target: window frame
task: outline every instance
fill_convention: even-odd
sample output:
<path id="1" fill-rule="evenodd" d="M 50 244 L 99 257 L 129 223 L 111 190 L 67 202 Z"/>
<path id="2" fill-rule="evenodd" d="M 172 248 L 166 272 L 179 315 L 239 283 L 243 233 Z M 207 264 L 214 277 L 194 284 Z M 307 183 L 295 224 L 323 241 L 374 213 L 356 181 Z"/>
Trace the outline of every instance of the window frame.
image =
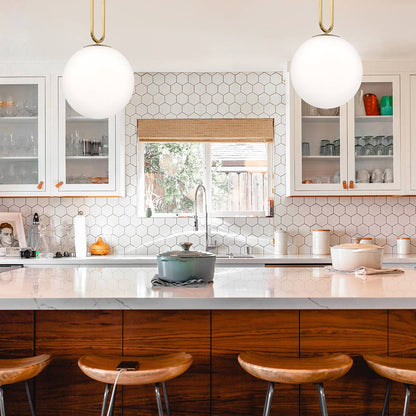
<path id="1" fill-rule="evenodd" d="M 212 165 L 211 154 L 211 143 L 201 143 L 204 147 L 204 159 L 205 159 L 203 184 L 207 190 L 208 200 L 208 214 L 214 218 L 227 218 L 250 217 L 266 217 L 265 211 L 213 211 L 211 201 L 211 183 L 212 179 L 211 172 Z M 144 155 L 144 149 L 146 142 L 141 142 L 138 136 L 137 145 L 137 190 L 145 190 Z M 267 153 L 267 174 L 268 178 L 267 185 L 267 199 L 273 198 L 273 175 L 274 141 L 266 143 Z M 145 192 L 137 192 L 137 215 L 140 217 L 146 217 L 146 209 Z M 152 213 L 152 217 L 163 218 L 189 218 L 195 215 L 192 213 Z M 177 144 L 178 141 L 171 140 Z"/>

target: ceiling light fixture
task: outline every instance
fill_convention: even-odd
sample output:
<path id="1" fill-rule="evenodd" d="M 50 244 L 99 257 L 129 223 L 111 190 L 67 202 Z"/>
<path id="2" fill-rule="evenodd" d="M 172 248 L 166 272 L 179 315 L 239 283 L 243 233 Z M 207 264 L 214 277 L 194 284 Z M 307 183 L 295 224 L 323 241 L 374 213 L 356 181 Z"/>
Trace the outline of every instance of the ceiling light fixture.
<path id="1" fill-rule="evenodd" d="M 322 0 L 319 0 L 319 26 L 324 33 L 313 37 L 302 44 L 296 51 L 292 59 L 290 73 L 292 83 L 298 95 L 306 102 L 318 108 L 333 108 L 344 104 L 354 97 L 361 83 L 363 70 L 360 56 L 354 47 L 348 42 L 338 36 L 330 34 L 334 26 L 334 0 L 331 0 L 331 25 L 326 29 L 323 24 L 322 13 Z"/>
<path id="2" fill-rule="evenodd" d="M 107 118 L 122 110 L 129 101 L 133 92 L 134 84 L 134 77 L 133 70 L 127 59 L 118 51 L 102 43 L 105 37 L 105 0 L 102 0 L 102 36 L 98 39 L 94 33 L 94 0 L 90 0 L 90 34 L 94 44 L 86 46 L 77 52 L 68 60 L 63 73 L 63 93 L 72 108 L 84 116 L 94 118 Z"/>

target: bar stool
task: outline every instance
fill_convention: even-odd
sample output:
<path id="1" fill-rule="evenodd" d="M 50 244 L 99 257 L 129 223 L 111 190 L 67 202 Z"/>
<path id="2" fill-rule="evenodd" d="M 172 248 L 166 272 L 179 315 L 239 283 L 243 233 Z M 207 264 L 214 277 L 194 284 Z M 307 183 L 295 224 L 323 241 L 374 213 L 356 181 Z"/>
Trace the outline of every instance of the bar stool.
<path id="1" fill-rule="evenodd" d="M 387 388 L 382 412 L 382 416 L 386 414 L 389 398 L 391 385 L 392 381 L 396 381 L 405 385 L 405 399 L 404 403 L 403 416 L 407 416 L 410 398 L 410 385 L 416 385 L 416 358 L 391 357 L 373 354 L 369 354 L 362 356 L 368 365 L 374 372 L 383 377 L 388 379 Z"/>
<path id="2" fill-rule="evenodd" d="M 331 381 L 339 378 L 346 374 L 353 364 L 353 360 L 348 356 L 344 354 L 335 354 L 326 356 L 309 358 L 284 358 L 268 353 L 245 352 L 238 355 L 238 360 L 243 369 L 250 374 L 262 380 L 268 381 L 268 385 L 265 403 L 263 412 L 263 416 L 269 416 L 274 388 L 274 383 L 289 384 L 301 384 L 310 383 L 317 384 L 321 415 L 328 416 L 323 383 L 327 381 Z"/>
<path id="3" fill-rule="evenodd" d="M 51 361 L 51 355 L 47 354 L 43 354 L 38 356 L 15 359 L 0 359 L 0 415 L 5 416 L 4 396 L 3 387 L 5 385 L 13 384 L 19 382 L 24 381 L 27 396 L 32 416 L 35 416 L 34 406 L 31 399 L 30 390 L 27 381 L 28 380 L 38 375 Z"/>
<path id="4" fill-rule="evenodd" d="M 81 357 L 78 362 L 80 369 L 89 377 L 97 381 L 106 383 L 104 394 L 101 416 L 107 415 L 112 416 L 114 408 L 114 401 L 117 384 L 124 385 L 134 385 L 155 384 L 155 392 L 159 416 L 163 416 L 163 408 L 160 390 L 160 385 L 162 387 L 167 415 L 170 416 L 169 402 L 165 382 L 177 377 L 182 374 L 191 366 L 193 359 L 190 354 L 183 352 L 176 352 L 163 355 L 147 357 L 117 356 L 101 356 L 89 355 Z M 139 365 L 138 369 L 133 371 L 121 371 L 116 370 L 117 366 L 121 361 L 137 361 Z M 107 407 L 110 385 L 114 385 L 109 405 Z"/>

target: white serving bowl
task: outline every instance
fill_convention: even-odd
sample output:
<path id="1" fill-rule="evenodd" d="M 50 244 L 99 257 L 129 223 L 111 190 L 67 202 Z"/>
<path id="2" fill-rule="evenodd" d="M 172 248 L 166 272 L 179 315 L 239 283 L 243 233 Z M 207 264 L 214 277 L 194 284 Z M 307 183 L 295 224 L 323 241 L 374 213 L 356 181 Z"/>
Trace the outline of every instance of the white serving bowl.
<path id="1" fill-rule="evenodd" d="M 335 270 L 346 271 L 351 271 L 363 266 L 376 269 L 381 269 L 382 267 L 383 254 L 384 248 L 379 246 L 370 244 L 342 244 L 332 247 L 331 248 L 331 253 L 332 265 Z"/>

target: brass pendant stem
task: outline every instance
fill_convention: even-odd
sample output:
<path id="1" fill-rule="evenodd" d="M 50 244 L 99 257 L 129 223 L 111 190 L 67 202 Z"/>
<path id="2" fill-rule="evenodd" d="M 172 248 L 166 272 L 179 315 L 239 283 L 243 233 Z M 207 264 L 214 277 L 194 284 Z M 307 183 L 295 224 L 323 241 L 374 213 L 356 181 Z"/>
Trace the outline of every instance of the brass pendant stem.
<path id="1" fill-rule="evenodd" d="M 323 23 L 323 0 L 319 0 L 319 24 L 320 28 L 325 34 L 329 34 L 333 29 L 334 25 L 334 0 L 330 0 L 331 4 L 330 9 L 330 13 L 331 25 L 327 28 L 326 29 Z"/>
<path id="2" fill-rule="evenodd" d="M 95 0 L 90 0 L 90 34 L 93 41 L 97 44 L 99 44 L 103 42 L 105 37 L 105 0 L 102 0 L 101 20 L 102 28 L 102 35 L 99 39 L 95 36 L 94 29 L 94 19 L 95 11 L 94 6 Z"/>

